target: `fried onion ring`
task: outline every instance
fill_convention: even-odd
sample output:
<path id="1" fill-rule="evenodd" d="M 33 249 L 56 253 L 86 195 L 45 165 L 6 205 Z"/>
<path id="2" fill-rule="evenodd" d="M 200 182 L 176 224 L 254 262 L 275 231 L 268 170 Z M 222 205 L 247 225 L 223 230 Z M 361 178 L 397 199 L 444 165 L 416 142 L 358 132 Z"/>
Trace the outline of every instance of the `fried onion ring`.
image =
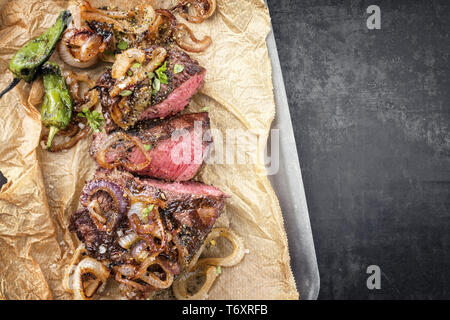
<path id="1" fill-rule="evenodd" d="M 108 169 L 112 169 L 117 167 L 122 166 L 130 171 L 139 171 L 147 167 L 151 162 L 151 158 L 140 140 L 121 131 L 117 131 L 110 135 L 109 136 L 96 155 L 96 159 L 99 165 L 104 168 Z M 146 159 L 147 160 L 139 164 L 130 163 L 129 161 L 120 158 L 115 160 L 113 163 L 107 162 L 106 158 L 106 154 L 109 149 L 113 146 L 119 142 L 124 140 L 130 142 L 133 144 L 142 152 Z"/>
<path id="2" fill-rule="evenodd" d="M 102 263 L 90 257 L 86 257 L 77 266 L 73 275 L 73 279 L 72 284 L 73 286 L 74 300 L 91 300 L 93 296 L 99 287 L 106 282 L 109 276 L 110 272 Z M 83 277 L 87 275 L 91 277 L 95 277 L 87 288 L 85 288 Z"/>
<path id="3" fill-rule="evenodd" d="M 216 0 L 183 0 L 174 8 L 177 9 L 182 17 L 189 22 L 194 23 L 200 23 L 212 16 L 216 9 Z M 196 13 L 196 15 L 189 15 L 189 7 L 192 7 Z"/>
<path id="4" fill-rule="evenodd" d="M 174 282 L 172 287 L 175 297 L 179 300 L 202 300 L 206 299 L 209 291 L 218 275 L 217 274 L 215 266 L 210 266 L 206 268 L 198 268 L 191 272 L 186 273 L 182 275 Z M 189 294 L 187 289 L 189 280 L 203 274 L 206 276 L 205 281 L 197 292 L 192 294 Z"/>
<path id="5" fill-rule="evenodd" d="M 179 23 L 176 27 L 174 34 L 175 40 L 179 47 L 189 52 L 197 53 L 205 50 L 213 42 L 209 36 L 204 36 L 202 40 L 197 39 L 190 28 L 184 24 Z M 186 35 L 189 37 L 192 43 L 185 42 Z"/>

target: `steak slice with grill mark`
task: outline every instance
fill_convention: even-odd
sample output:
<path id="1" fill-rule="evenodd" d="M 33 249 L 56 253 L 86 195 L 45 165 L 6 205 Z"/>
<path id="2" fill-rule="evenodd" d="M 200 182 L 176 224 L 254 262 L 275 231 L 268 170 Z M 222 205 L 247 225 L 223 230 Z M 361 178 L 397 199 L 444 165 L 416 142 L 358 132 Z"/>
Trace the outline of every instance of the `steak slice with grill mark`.
<path id="1" fill-rule="evenodd" d="M 138 138 L 140 142 L 150 148 L 146 153 L 152 160 L 144 169 L 132 172 L 139 175 L 173 181 L 186 181 L 192 179 L 201 167 L 203 162 L 213 147 L 213 143 L 209 133 L 210 123 L 208 113 L 202 112 L 177 116 L 169 119 L 144 121 L 139 123 L 132 130 L 126 131 L 128 135 Z M 106 155 L 106 162 L 113 163 L 119 159 L 125 159 L 135 165 L 143 163 L 147 160 L 141 149 L 127 142 L 123 142 L 109 149 Z M 90 148 L 90 154 L 94 159 L 108 138 L 108 133 L 100 132 L 95 135 Z"/>
<path id="2" fill-rule="evenodd" d="M 162 118 L 175 114 L 183 110 L 188 104 L 192 96 L 196 93 L 203 83 L 206 71 L 203 67 L 199 66 L 198 62 L 190 58 L 188 54 L 178 49 L 167 47 L 166 69 L 165 73 L 168 79 L 168 84 L 161 83 L 159 91 L 151 95 L 152 90 L 149 86 L 149 81 L 145 80 L 141 83 L 132 88 L 127 88 L 133 92 L 130 96 L 125 98 L 128 104 L 133 110 L 132 115 L 127 117 L 132 126 L 139 120 Z M 118 103 L 123 97 L 119 95 L 112 98 L 109 94 L 110 89 L 114 86 L 116 80 L 111 77 L 111 70 L 108 70 L 101 75 L 97 82 L 97 87 L 100 94 L 100 98 L 105 118 L 107 131 L 113 130 L 117 126 L 113 121 L 110 114 L 113 107 L 117 107 Z M 183 71 L 174 74 L 175 65 L 183 66 Z M 144 50 L 149 54 L 156 46 Z"/>
<path id="3" fill-rule="evenodd" d="M 107 180 L 129 191 L 134 195 L 147 196 L 153 199 L 162 199 L 166 205 L 164 209 L 160 208 L 160 215 L 166 233 L 180 240 L 181 249 L 184 253 L 182 264 L 178 259 L 178 255 L 162 254 L 162 256 L 176 273 L 183 269 L 189 262 L 202 245 L 206 237 L 224 208 L 225 201 L 228 196 L 216 187 L 196 182 L 184 182 L 168 183 L 151 179 L 140 179 L 127 172 L 112 170 L 98 169 L 93 180 Z M 79 239 L 85 244 L 90 256 L 100 260 L 109 260 L 112 266 L 132 262 L 133 258 L 129 252 L 118 244 L 118 238 L 130 230 L 128 219 L 124 216 L 114 228 L 108 232 L 98 230 L 86 208 L 82 208 L 71 216 L 69 230 L 76 233 Z M 98 202 L 111 201 L 111 198 L 105 197 Z M 105 196 L 100 193 L 100 197 Z"/>

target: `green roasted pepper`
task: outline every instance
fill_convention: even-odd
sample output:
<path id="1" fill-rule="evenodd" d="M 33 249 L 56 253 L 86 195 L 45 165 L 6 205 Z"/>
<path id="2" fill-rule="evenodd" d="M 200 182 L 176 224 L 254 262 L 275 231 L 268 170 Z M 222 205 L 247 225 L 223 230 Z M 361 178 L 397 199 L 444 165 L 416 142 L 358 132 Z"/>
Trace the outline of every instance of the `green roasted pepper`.
<path id="1" fill-rule="evenodd" d="M 55 23 L 41 35 L 25 44 L 25 46 L 18 50 L 10 61 L 9 68 L 15 77 L 5 90 L 0 93 L 0 98 L 7 92 L 13 88 L 21 80 L 28 82 L 32 81 L 40 67 L 49 59 L 53 52 L 59 39 L 67 27 L 71 20 L 71 12 L 67 10 L 62 12 L 61 12 Z"/>
<path id="2" fill-rule="evenodd" d="M 72 114 L 72 101 L 64 78 L 62 75 L 60 67 L 56 64 L 51 62 L 47 62 L 42 66 L 43 80 L 45 93 L 43 103 L 41 107 L 41 119 L 44 125 L 50 128 L 50 130 L 47 141 L 47 149 L 51 148 L 52 141 L 56 133 L 60 130 L 64 130 L 69 124 Z"/>

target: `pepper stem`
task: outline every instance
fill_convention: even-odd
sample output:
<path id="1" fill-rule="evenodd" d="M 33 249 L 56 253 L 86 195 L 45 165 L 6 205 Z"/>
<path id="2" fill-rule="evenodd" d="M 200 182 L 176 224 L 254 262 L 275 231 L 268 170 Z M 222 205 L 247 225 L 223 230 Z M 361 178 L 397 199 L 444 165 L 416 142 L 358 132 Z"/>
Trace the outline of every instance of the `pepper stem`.
<path id="1" fill-rule="evenodd" d="M 19 83 L 21 79 L 17 78 L 14 78 L 10 84 L 0 93 L 0 98 L 1 100 L 2 96 L 11 90 Z"/>
<path id="2" fill-rule="evenodd" d="M 47 141 L 47 149 L 50 149 L 52 142 L 53 139 L 55 135 L 59 130 L 57 127 L 53 126 L 52 127 L 51 125 L 50 130 Z"/>

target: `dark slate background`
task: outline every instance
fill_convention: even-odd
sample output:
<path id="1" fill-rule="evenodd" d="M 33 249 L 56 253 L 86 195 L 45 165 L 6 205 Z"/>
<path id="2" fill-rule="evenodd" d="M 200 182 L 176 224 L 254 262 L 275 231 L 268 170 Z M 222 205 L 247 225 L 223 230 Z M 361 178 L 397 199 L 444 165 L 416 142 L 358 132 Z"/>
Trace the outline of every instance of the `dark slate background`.
<path id="1" fill-rule="evenodd" d="M 303 176 L 321 278 L 320 299 L 427 299 L 450 298 L 450 135 L 449 131 L 450 109 L 449 57 L 450 49 L 450 1 L 366 1 L 268 0 L 269 7 L 287 92 Z M 368 290 L 366 286 L 366 267 L 372 263 L 381 267 L 381 290 Z M 366 26 L 366 9 L 371 3 L 381 7 L 381 30 L 368 30 Z"/>
<path id="2" fill-rule="evenodd" d="M 321 278 L 320 299 L 379 299 L 450 298 L 450 135 L 449 131 L 450 109 L 449 57 L 450 49 L 450 1 L 366 1 L 268 0 L 291 112 L 306 192 Z M 379 265 L 382 271 L 381 289 L 371 291 L 366 288 L 366 267 L 372 264 Z M 365 9 L 372 4 L 380 5 L 382 18 L 380 30 L 367 30 Z"/>

